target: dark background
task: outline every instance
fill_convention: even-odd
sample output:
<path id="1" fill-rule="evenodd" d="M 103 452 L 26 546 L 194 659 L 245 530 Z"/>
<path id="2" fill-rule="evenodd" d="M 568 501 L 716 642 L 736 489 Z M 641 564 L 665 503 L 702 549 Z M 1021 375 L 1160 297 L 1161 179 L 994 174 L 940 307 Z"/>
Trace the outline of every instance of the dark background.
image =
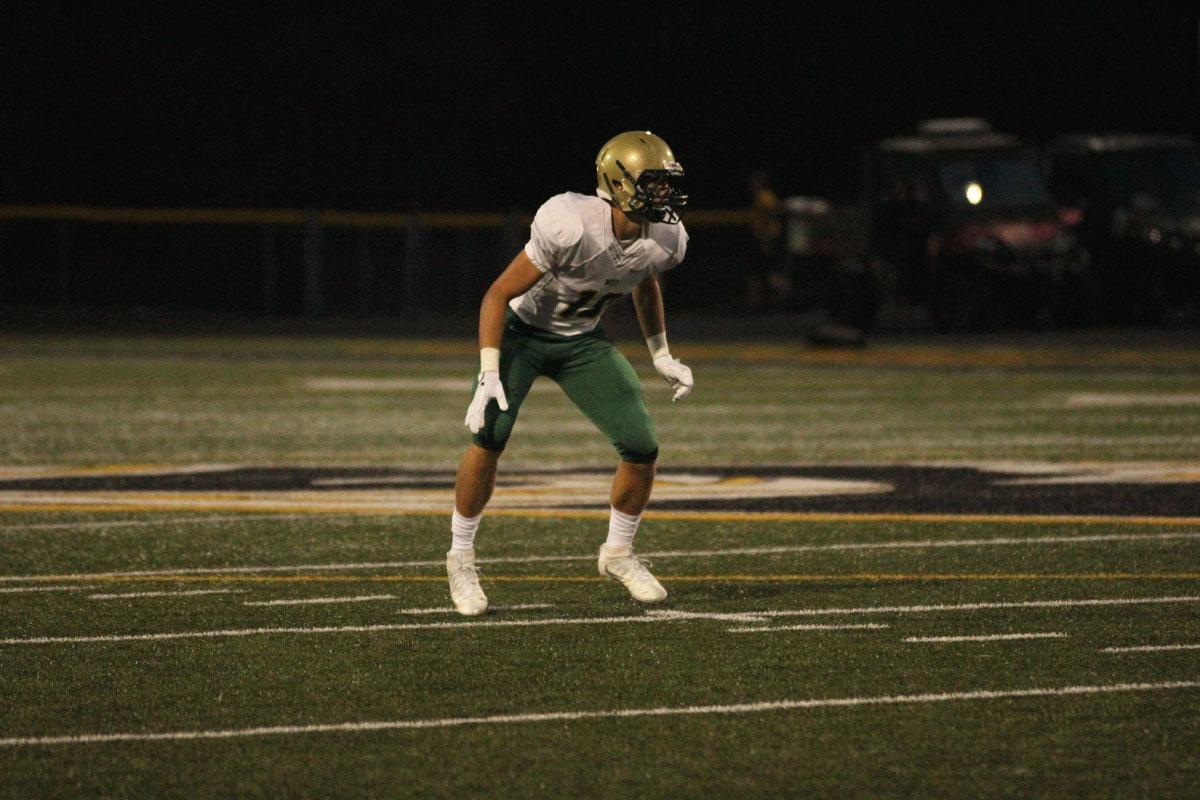
<path id="1" fill-rule="evenodd" d="M 168 3 L 8 3 L 0 14 L 1 202 L 135 205 L 460 210 L 529 209 L 563 189 L 591 190 L 593 155 L 608 137 L 621 130 L 647 127 L 668 139 L 688 173 L 695 206 L 717 208 L 747 204 L 746 175 L 759 165 L 772 171 L 782 192 L 844 196 L 854 192 L 859 149 L 878 137 L 902 133 L 929 116 L 981 115 L 1001 129 L 1038 141 L 1066 131 L 1093 130 L 1200 131 L 1200 67 L 1196 11 L 1171 3 L 1042 5 L 770 4 L 567 3 L 558 6 L 487 3 L 174 4 Z"/>

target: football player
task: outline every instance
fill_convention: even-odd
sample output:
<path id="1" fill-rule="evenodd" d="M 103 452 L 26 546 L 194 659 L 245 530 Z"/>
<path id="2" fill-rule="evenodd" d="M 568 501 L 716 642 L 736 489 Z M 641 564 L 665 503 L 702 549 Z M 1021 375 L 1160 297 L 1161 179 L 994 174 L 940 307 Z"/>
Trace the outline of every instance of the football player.
<path id="1" fill-rule="evenodd" d="M 658 275 L 678 265 L 684 257 L 688 238 L 678 215 L 687 199 L 678 186 L 684 172 L 666 142 L 648 131 L 630 131 L 615 136 L 602 147 L 596 159 L 596 196 L 568 192 L 552 197 L 537 210 L 528 242 L 490 287 L 482 300 L 479 321 L 480 373 L 464 422 L 474 436 L 457 472 L 451 548 L 446 558 L 452 600 L 461 615 L 479 615 L 488 608 L 475 563 L 474 540 L 483 510 L 493 491 L 498 461 L 516 421 L 519 409 L 536 377 L 549 376 L 612 443 L 620 458 L 611 490 L 609 531 L 598 557 L 599 573 L 621 581 L 636 600 L 647 603 L 662 602 L 668 593 L 631 550 L 635 533 L 651 492 L 658 450 L 655 429 L 644 402 L 640 381 L 626 358 L 608 341 L 598 320 L 612 301 L 632 293 L 635 310 L 655 368 L 674 388 L 673 402 L 684 398 L 693 388 L 692 372 L 669 352 Z"/>

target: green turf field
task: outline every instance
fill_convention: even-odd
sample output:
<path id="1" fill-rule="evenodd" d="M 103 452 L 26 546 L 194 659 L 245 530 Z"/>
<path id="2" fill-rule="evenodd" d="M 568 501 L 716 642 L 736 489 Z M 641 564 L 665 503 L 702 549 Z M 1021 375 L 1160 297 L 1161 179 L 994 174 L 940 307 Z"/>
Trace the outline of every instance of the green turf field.
<path id="1" fill-rule="evenodd" d="M 1186 347 L 1129 348 L 1117 335 L 1071 346 L 1052 340 L 1015 347 L 935 340 L 828 352 L 774 345 L 675 345 L 696 372 L 696 392 L 676 406 L 633 345 L 662 442 L 661 483 L 637 540 L 671 595 L 664 607 L 644 609 L 596 574 L 594 554 L 605 533 L 603 489 L 609 446 L 551 386 L 530 395 L 502 466 L 504 480 L 477 542 L 493 614 L 469 621 L 452 614 L 445 583 L 450 474 L 468 437 L 462 425 L 474 363 L 470 342 L 283 339 L 84 339 L 8 337 L 0 341 L 0 789 L 2 797 L 614 797 L 1196 797 L 1200 758 L 1200 355 Z"/>

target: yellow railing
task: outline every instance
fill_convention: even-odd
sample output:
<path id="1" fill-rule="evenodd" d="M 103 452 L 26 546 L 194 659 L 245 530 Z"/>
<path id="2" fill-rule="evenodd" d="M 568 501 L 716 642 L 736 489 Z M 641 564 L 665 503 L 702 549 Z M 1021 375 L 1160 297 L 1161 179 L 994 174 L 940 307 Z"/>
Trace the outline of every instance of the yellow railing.
<path id="1" fill-rule="evenodd" d="M 116 208 L 70 205 L 0 205 L 0 221 L 15 220 L 121 224 L 210 225 L 294 225 L 315 224 L 320 227 L 342 227 L 372 229 L 403 229 L 412 228 L 475 229 L 500 228 L 514 221 L 512 216 L 497 212 L 462 213 L 458 212 L 361 212 L 334 210 L 262 209 L 227 208 L 221 209 L 186 208 Z M 745 225 L 750 219 L 750 209 L 694 210 L 686 212 L 685 223 L 695 227 Z M 521 214 L 516 219 L 526 226 L 532 218 Z"/>

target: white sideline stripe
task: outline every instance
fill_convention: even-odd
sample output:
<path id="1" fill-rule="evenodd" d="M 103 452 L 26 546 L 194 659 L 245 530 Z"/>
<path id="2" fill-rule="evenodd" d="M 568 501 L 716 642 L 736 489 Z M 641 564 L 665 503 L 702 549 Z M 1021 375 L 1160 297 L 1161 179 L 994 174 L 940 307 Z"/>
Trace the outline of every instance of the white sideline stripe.
<path id="1" fill-rule="evenodd" d="M 168 591 L 157 591 L 122 593 L 103 593 L 89 595 L 88 599 L 99 600 L 156 597 L 174 597 L 221 594 L 244 593 L 249 590 L 219 589 L 210 589 L 206 590 Z"/>
<path id="2" fill-rule="evenodd" d="M 0 588 L 0 593 L 19 593 L 42 592 L 69 591 L 80 591 L 91 587 L 75 586 L 43 586 L 39 587 L 22 587 Z"/>
<path id="3" fill-rule="evenodd" d="M 1069 408 L 1146 406 L 1158 407 L 1167 406 L 1189 406 L 1200 405 L 1200 394 L 1163 394 L 1141 393 L 1078 393 L 1067 396 L 1065 405 Z"/>
<path id="4" fill-rule="evenodd" d="M 890 628 L 889 624 L 869 623 L 860 624 L 808 624 L 788 625 L 769 627 L 739 628 L 729 628 L 726 632 L 737 633 L 768 633 L 780 631 L 815 631 L 838 630 L 873 630 Z"/>
<path id="5" fill-rule="evenodd" d="M 707 620 L 732 621 L 758 623 L 765 622 L 763 613 L 754 611 L 742 612 L 692 612 L 673 610 L 650 610 L 648 614 L 662 619 L 675 620 L 703 619 Z"/>
<path id="6" fill-rule="evenodd" d="M 648 557 L 671 557 L 785 553 L 800 552 L 890 549 L 924 549 L 997 546 L 1015 546 L 1033 544 L 1089 543 L 1123 541 L 1183 539 L 1200 539 L 1200 532 L 1169 532 L 1156 534 L 1104 534 L 1069 536 L 1010 537 L 950 540 L 921 540 L 805 545 L 776 546 L 700 551 L 661 551 L 644 553 Z"/>
<path id="7" fill-rule="evenodd" d="M 559 618 L 527 620 L 489 620 L 429 623 L 387 624 L 358 626 L 250 628 L 144 634 L 125 634 L 61 637 L 40 637 L 0 639 L 0 645 L 25 645 L 71 643 L 143 641 L 235 637 L 278 634 L 368 633 L 394 631 L 502 627 L 521 627 L 627 623 L 648 623 L 705 619 L 721 619 L 762 623 L 764 617 L 803 616 L 816 616 L 832 614 L 909 613 L 950 610 L 974 610 L 991 608 L 1062 607 L 1145 604 L 1154 603 L 1199 602 L 1200 597 L 1161 597 L 1157 598 L 1128 598 L 959 604 L 955 605 L 870 607 L 852 609 L 838 608 L 740 612 L 729 614 L 713 614 L 670 611 L 650 611 L 638 616 Z"/>
<path id="8" fill-rule="evenodd" d="M 471 717 L 349 722 L 320 724 L 150 733 L 116 733 L 0 738 L 0 747 L 17 747 L 83 744 L 134 741 L 173 741 L 323 733 L 427 729 L 524 723 L 696 715 L 756 713 L 817 708 L 904 705 L 967 701 L 1092 695 L 1113 693 L 1159 691 L 1200 688 L 1200 681 L 1176 681 L 1156 683 L 1133 683 L 939 693 L 905 695 L 799 699 L 736 704 L 585 711 L 565 711 Z"/>
<path id="9" fill-rule="evenodd" d="M 313 515 L 303 514 L 273 515 L 275 514 L 243 515 L 232 516 L 182 517 L 183 518 L 168 517 L 155 520 L 83 521 L 68 523 L 54 523 L 20 524 L 0 526 L 0 531 L 94 529 L 129 527 L 168 527 L 185 524 L 195 524 L 258 521 L 290 521 L 311 519 Z M 335 514 L 331 514 L 327 516 L 342 516 Z"/>
<path id="10" fill-rule="evenodd" d="M 285 606 L 335 604 L 403 599 L 402 595 L 386 594 L 376 594 L 372 595 L 362 595 L 292 599 L 281 599 L 265 601 L 245 601 L 242 605 L 259 607 L 272 606 Z M 434 607 L 432 608 L 415 608 L 399 609 L 394 613 L 411 615 L 442 613 L 457 613 L 455 609 L 446 607 Z M 542 609 L 554 607 L 550 604 L 517 604 L 515 605 L 494 605 L 489 607 L 497 611 Z"/>
<path id="11" fill-rule="evenodd" d="M 896 549 L 928 549 L 962 547 L 1006 546 L 1133 541 L 1200 540 L 1200 532 L 1169 532 L 1149 534 L 1104 534 L 1071 536 L 1015 537 L 951 540 L 920 540 L 755 547 L 688 551 L 680 550 L 639 552 L 645 558 L 704 557 L 779 554 L 825 551 L 881 550 Z M 54 577 L 76 579 L 150 576 L 184 574 L 232 574 L 266 572 L 318 571 L 348 571 L 393 568 L 443 566 L 445 559 L 403 561 L 340 563 L 165 569 L 60 575 Z M 596 559 L 595 553 L 584 555 L 495 557 L 479 559 L 481 564 L 518 564 L 552 562 L 589 561 Z M 46 575 L 0 575 L 0 581 L 16 582 L 46 579 Z"/>
<path id="12" fill-rule="evenodd" d="M 622 616 L 614 617 L 553 618 L 548 619 L 476 621 L 363 625 L 357 626 L 301 627 L 284 627 L 190 631 L 147 634 L 129 634 L 62 637 L 43 637 L 0 639 L 0 645 L 25 645 L 69 643 L 148 641 L 205 638 L 242 637 L 259 635 L 290 634 L 368 633 L 413 630 L 507 627 L 526 627 L 556 625 L 634 623 L 662 623 L 664 619 L 657 616 Z"/>
<path id="13" fill-rule="evenodd" d="M 399 599 L 400 595 L 384 594 L 378 595 L 364 595 L 340 597 L 332 597 L 297 599 L 287 599 L 264 601 L 244 601 L 243 606 L 287 606 L 317 604 L 328 604 L 347 603 Z"/>
<path id="14" fill-rule="evenodd" d="M 908 643 L 941 643 L 964 642 L 982 642 L 1012 640 L 1067 638 L 1067 634 L 1060 632 L 1028 632 L 1026 633 L 992 634 L 988 635 L 939 636 L 921 637 L 908 637 L 902 640 Z"/>
<path id="15" fill-rule="evenodd" d="M 1150 652 L 1186 650 L 1193 650 L 1200 649 L 1200 643 L 1190 643 L 1188 644 L 1148 645 L 1138 646 L 1116 647 L 1110 647 L 1102 649 L 1101 652 L 1110 653 Z"/>
<path id="16" fill-rule="evenodd" d="M 821 608 L 749 612 L 764 617 L 847 615 L 879 613 L 926 613 L 944 611 L 966 611 L 1014 608 L 1050 608 L 1152 604 L 1189 603 L 1200 602 L 1200 596 L 1165 596 L 1159 597 L 1124 598 L 1103 598 L 1068 600 L 1041 600 L 930 605 L 860 607 L 854 608 Z M 650 611 L 652 615 L 658 612 Z"/>
<path id="17" fill-rule="evenodd" d="M 397 610 L 395 613 L 409 615 L 436 614 L 454 614 L 458 613 L 456 609 L 444 607 L 438 607 L 434 608 L 414 608 Z M 489 609 L 493 611 L 536 610 L 553 608 L 553 604 L 512 604 L 510 605 L 489 605 Z"/>

